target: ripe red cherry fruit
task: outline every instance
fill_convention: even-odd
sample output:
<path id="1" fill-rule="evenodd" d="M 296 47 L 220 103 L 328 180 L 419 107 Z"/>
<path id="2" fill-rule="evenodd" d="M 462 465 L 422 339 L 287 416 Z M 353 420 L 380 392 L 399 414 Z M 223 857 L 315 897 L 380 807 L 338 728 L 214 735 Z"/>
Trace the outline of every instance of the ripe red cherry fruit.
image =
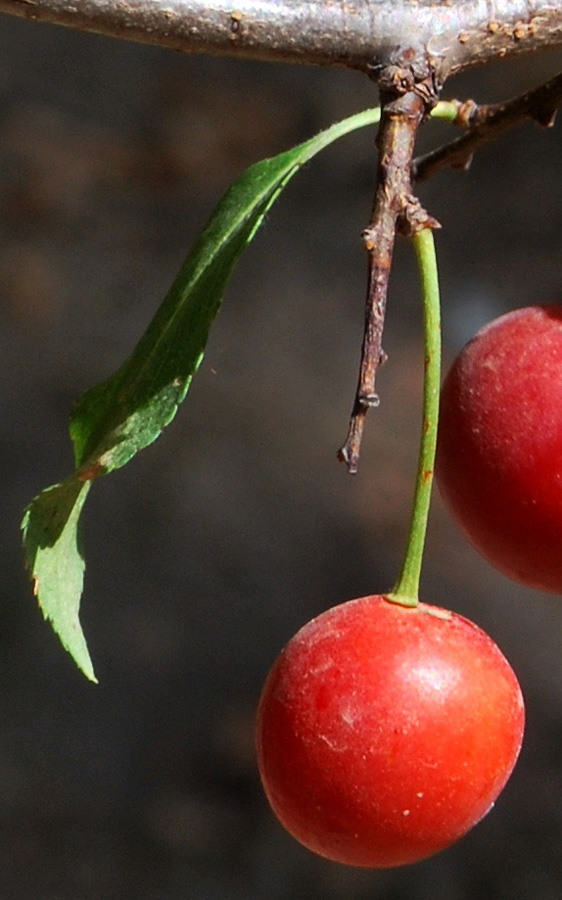
<path id="1" fill-rule="evenodd" d="M 439 852 L 460 838 L 488 812 L 512 771 L 520 749 L 524 724 L 524 705 L 516 676 L 495 643 L 473 623 L 454 613 L 424 604 L 409 609 L 375 595 L 347 602 L 324 613 L 301 629 L 280 654 L 265 683 L 258 711 L 257 746 L 261 778 L 271 806 L 285 828 L 305 846 L 328 859 L 356 866 L 384 868 L 415 862 Z"/>
<path id="2" fill-rule="evenodd" d="M 441 494 L 468 539 L 496 567 L 510 577 L 529 586 L 562 594 L 562 307 L 550 305 L 519 309 L 490 323 L 460 352 L 442 388 L 436 475 Z"/>

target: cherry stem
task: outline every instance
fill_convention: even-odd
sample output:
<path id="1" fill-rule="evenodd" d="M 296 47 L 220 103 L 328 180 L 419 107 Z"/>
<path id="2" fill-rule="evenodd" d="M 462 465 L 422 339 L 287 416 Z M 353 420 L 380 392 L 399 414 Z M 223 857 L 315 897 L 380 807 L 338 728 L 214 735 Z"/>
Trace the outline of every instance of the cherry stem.
<path id="1" fill-rule="evenodd" d="M 432 228 L 425 228 L 415 233 L 412 238 L 416 253 L 421 282 L 424 314 L 424 363 L 423 418 L 415 493 L 406 553 L 401 572 L 393 591 L 385 596 L 390 600 L 405 606 L 414 606 L 418 604 L 419 585 L 431 495 L 437 438 L 440 388 L 441 346 L 440 306 L 437 264 Z"/>

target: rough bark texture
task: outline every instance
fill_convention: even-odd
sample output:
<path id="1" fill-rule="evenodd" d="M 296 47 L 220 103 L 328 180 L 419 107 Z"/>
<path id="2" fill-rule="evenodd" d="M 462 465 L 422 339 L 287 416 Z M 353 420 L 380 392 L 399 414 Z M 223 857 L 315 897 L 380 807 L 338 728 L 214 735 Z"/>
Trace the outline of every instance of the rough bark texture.
<path id="1" fill-rule="evenodd" d="M 381 93 L 382 115 L 377 140 L 378 157 L 376 190 L 370 224 L 363 234 L 365 248 L 369 255 L 369 271 L 363 340 L 358 383 L 347 438 L 338 455 L 352 474 L 357 471 L 366 416 L 369 410 L 380 405 L 376 389 L 376 378 L 378 367 L 385 358 L 382 343 L 389 277 L 391 269 L 396 230 L 410 232 L 425 227 L 434 227 L 438 224 L 426 213 L 412 194 L 411 166 L 416 134 L 423 117 L 435 102 L 431 83 L 414 84 L 413 79 L 408 84 L 408 71 L 391 67 L 382 73 L 379 85 Z"/>
<path id="2" fill-rule="evenodd" d="M 431 65 L 440 77 L 496 58 L 562 45 L 562 0 L 380 0 L 241 0 L 73 0 L 0 0 L 0 12 L 168 47 L 187 52 L 208 53 L 287 62 L 345 66 L 366 71 L 373 67 L 404 63 L 403 52 L 420 65 Z"/>

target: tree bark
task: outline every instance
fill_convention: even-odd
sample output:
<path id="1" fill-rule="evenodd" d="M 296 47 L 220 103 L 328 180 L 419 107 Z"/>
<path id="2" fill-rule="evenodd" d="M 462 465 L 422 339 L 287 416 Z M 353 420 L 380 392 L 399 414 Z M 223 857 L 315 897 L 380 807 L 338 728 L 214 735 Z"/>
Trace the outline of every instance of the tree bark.
<path id="1" fill-rule="evenodd" d="M 440 80 L 458 71 L 497 58 L 554 47 L 562 47 L 562 0 L 377 0 L 71 0 L 0 0 L 0 12 L 121 38 L 159 45 L 190 53 L 208 53 L 265 60 L 348 67 L 368 72 L 393 63 L 413 62 L 418 68 L 432 70 Z"/>

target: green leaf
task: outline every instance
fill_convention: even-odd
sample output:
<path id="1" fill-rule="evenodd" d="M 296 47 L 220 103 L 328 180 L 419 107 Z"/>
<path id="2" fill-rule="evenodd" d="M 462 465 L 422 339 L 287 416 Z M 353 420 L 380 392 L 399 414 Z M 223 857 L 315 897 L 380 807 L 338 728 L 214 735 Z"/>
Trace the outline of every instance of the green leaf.
<path id="1" fill-rule="evenodd" d="M 74 474 L 61 483 L 45 489 L 25 511 L 22 527 L 29 566 L 33 574 L 34 590 L 45 618 L 51 622 L 62 643 L 88 678 L 95 681 L 93 667 L 79 620 L 79 606 L 83 583 L 84 561 L 79 544 L 77 531 L 80 514 L 91 484 L 79 480 Z"/>
<path id="2" fill-rule="evenodd" d="M 68 651 L 88 678 L 96 680 L 78 617 L 83 581 L 84 563 L 77 536 L 78 521 L 90 484 L 95 478 L 126 464 L 138 451 L 153 442 L 173 418 L 201 362 L 211 326 L 234 265 L 255 234 L 269 209 L 295 172 L 321 150 L 350 131 L 378 122 L 381 110 L 375 109 L 356 114 L 291 150 L 251 166 L 225 194 L 189 254 L 163 302 L 134 351 L 112 377 L 87 392 L 78 403 L 69 425 L 77 471 L 63 482 L 43 491 L 27 509 L 22 527 L 26 552 L 40 606 Z"/>
<path id="3" fill-rule="evenodd" d="M 223 293 L 235 263 L 258 229 L 265 215 L 281 191 L 300 167 L 327 145 L 351 130 L 378 121 L 380 110 L 370 110 L 336 125 L 299 147 L 253 165 L 226 193 L 186 260 L 150 326 L 131 356 L 109 380 L 86 393 L 75 410 L 70 427 L 77 466 L 94 467 L 104 474 L 125 464 L 136 452 L 155 440 L 174 416 L 202 359 L 210 328 L 219 308 Z"/>

